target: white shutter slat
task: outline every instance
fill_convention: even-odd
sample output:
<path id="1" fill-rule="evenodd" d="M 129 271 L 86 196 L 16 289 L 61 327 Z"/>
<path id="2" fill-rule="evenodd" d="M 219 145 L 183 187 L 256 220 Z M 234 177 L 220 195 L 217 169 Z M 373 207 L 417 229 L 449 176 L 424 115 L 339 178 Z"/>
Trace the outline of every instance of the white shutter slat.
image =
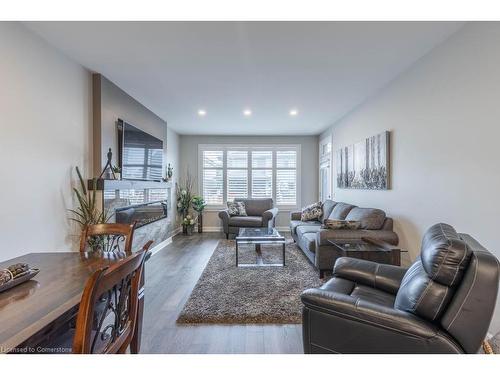
<path id="1" fill-rule="evenodd" d="M 279 168 L 296 168 L 297 164 L 297 152 L 292 150 L 288 150 L 286 151 L 277 151 L 276 154 L 276 167 Z"/>
<path id="2" fill-rule="evenodd" d="M 295 205 L 296 203 L 297 186 L 296 182 L 297 176 L 295 169 L 278 169 L 276 172 L 276 200 L 278 205 Z"/>
<path id="3" fill-rule="evenodd" d="M 272 168 L 272 151 L 252 151 L 251 156 L 252 154 L 252 168 Z"/>
<path id="4" fill-rule="evenodd" d="M 203 196 L 207 204 L 212 205 L 219 205 L 223 204 L 223 173 L 222 169 L 204 169 L 203 172 Z"/>
<path id="5" fill-rule="evenodd" d="M 203 152 L 203 167 L 206 168 L 223 168 L 223 151 L 211 150 L 206 150 L 204 151 Z"/>
<path id="6" fill-rule="evenodd" d="M 262 169 L 253 169 L 252 172 L 252 198 L 272 198 L 272 170 Z"/>
<path id="7" fill-rule="evenodd" d="M 248 175 L 246 169 L 227 169 L 227 200 L 234 200 L 234 198 L 247 198 L 248 186 Z"/>
<path id="8" fill-rule="evenodd" d="M 227 151 L 227 168 L 247 168 L 248 166 L 248 152 L 246 151 L 236 151 L 231 150 Z"/>

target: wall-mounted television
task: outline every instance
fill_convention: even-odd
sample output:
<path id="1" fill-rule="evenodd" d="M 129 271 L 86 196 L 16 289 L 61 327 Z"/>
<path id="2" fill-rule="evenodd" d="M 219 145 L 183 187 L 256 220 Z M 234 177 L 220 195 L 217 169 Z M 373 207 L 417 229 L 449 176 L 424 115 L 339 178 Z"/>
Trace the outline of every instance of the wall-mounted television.
<path id="1" fill-rule="evenodd" d="M 163 141 L 118 118 L 117 124 L 118 130 L 118 157 L 123 179 L 136 180 L 146 180 L 161 181 L 163 173 Z"/>

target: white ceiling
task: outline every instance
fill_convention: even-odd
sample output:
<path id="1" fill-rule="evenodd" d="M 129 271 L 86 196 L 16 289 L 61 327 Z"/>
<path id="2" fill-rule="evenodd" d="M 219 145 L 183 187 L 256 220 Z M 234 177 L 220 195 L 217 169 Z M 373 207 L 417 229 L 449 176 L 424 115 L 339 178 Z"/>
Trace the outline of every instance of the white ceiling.
<path id="1" fill-rule="evenodd" d="M 434 47 L 460 28 L 463 23 L 451 22 L 28 22 L 27 26 L 82 65 L 93 71 L 101 73 L 168 122 L 170 127 L 182 134 L 247 135 L 293 135 L 318 134 L 372 95 Z M 246 117 L 242 115 L 243 108 L 251 108 L 253 115 Z M 299 113 L 295 118 L 288 115 L 291 108 L 297 108 Z M 208 113 L 201 119 L 196 112 L 202 108 Z"/>

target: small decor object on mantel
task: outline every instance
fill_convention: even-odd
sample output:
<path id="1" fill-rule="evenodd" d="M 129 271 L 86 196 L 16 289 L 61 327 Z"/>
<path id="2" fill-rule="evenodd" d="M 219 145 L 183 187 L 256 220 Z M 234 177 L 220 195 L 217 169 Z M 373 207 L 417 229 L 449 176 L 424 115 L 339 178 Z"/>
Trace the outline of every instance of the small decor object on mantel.
<path id="1" fill-rule="evenodd" d="M 107 161 L 99 177 L 97 178 L 99 179 L 103 178 L 104 179 L 117 179 L 114 173 L 113 167 L 112 164 L 112 151 L 110 147 L 108 150 L 107 157 Z"/>
<path id="2" fill-rule="evenodd" d="M 37 274 L 38 274 L 39 270 L 35 268 L 30 268 L 28 264 L 22 263 L 18 263 L 7 267 L 9 268 L 0 271 L 0 292 L 7 290 L 13 287 L 31 279 Z"/>
<path id="3" fill-rule="evenodd" d="M 206 206 L 206 203 L 202 196 L 194 196 L 192 199 L 192 205 L 193 209 L 197 212 L 198 216 L 197 215 L 198 229 L 198 233 L 202 233 L 203 231 L 203 211 Z"/>
<path id="4" fill-rule="evenodd" d="M 121 168 L 117 166 L 113 166 L 112 169 L 112 170 L 114 174 L 115 179 L 117 180 L 121 180 Z"/>

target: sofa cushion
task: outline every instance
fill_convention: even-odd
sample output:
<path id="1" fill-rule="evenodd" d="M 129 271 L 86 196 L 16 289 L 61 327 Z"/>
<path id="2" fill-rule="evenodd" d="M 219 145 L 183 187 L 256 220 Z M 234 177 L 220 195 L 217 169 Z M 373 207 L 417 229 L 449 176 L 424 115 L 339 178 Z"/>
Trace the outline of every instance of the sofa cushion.
<path id="1" fill-rule="evenodd" d="M 334 201 L 330 199 L 327 199 L 322 205 L 322 214 L 319 218 L 319 221 L 324 223 L 324 222 L 330 215 L 337 202 Z"/>
<path id="2" fill-rule="evenodd" d="M 353 207 L 347 215 L 345 219 L 347 220 L 360 221 L 361 223 L 361 229 L 378 230 L 382 228 L 386 216 L 385 212 L 379 209 L 371 208 L 367 208 Z"/>
<path id="3" fill-rule="evenodd" d="M 353 230 L 341 229 L 337 230 L 321 229 L 318 234 L 318 241 L 321 246 L 326 245 L 330 245 L 329 240 L 356 240 L 361 239 L 365 237 L 371 238 L 383 241 L 393 245 L 397 245 L 399 240 L 397 235 L 394 231 L 376 230 L 365 230 L 361 229 L 357 230 Z"/>
<path id="4" fill-rule="evenodd" d="M 306 225 L 300 226 L 296 229 L 296 233 L 299 237 L 307 233 L 314 233 L 314 234 L 320 231 L 321 227 L 320 223 L 316 225 Z"/>
<path id="5" fill-rule="evenodd" d="M 299 244 L 300 249 L 307 251 L 311 253 L 315 253 L 316 251 L 316 242 L 315 237 L 316 239 L 316 234 L 314 233 L 306 233 L 299 237 L 298 245 Z"/>
<path id="6" fill-rule="evenodd" d="M 260 216 L 233 216 L 229 218 L 229 226 L 238 227 L 261 227 L 262 225 L 262 217 Z"/>
<path id="7" fill-rule="evenodd" d="M 316 225 L 320 226 L 321 225 L 318 221 L 312 220 L 314 221 L 306 221 L 306 222 L 299 220 L 293 220 L 291 221 L 290 222 L 290 230 L 292 234 L 297 234 L 297 229 L 299 226 L 306 225 Z"/>
<path id="8" fill-rule="evenodd" d="M 273 208 L 273 201 L 270 197 L 265 199 L 234 199 L 235 202 L 244 202 L 247 215 L 250 216 L 262 216 L 263 212 Z"/>
<path id="9" fill-rule="evenodd" d="M 321 202 L 317 202 L 312 204 L 311 204 L 303 208 L 302 207 L 301 220 L 304 221 L 317 220 L 322 214 Z"/>
<path id="10" fill-rule="evenodd" d="M 337 220 L 344 220 L 350 211 L 356 206 L 349 204 L 341 202 L 338 202 L 334 207 L 331 213 L 328 218 L 330 219 Z"/>

